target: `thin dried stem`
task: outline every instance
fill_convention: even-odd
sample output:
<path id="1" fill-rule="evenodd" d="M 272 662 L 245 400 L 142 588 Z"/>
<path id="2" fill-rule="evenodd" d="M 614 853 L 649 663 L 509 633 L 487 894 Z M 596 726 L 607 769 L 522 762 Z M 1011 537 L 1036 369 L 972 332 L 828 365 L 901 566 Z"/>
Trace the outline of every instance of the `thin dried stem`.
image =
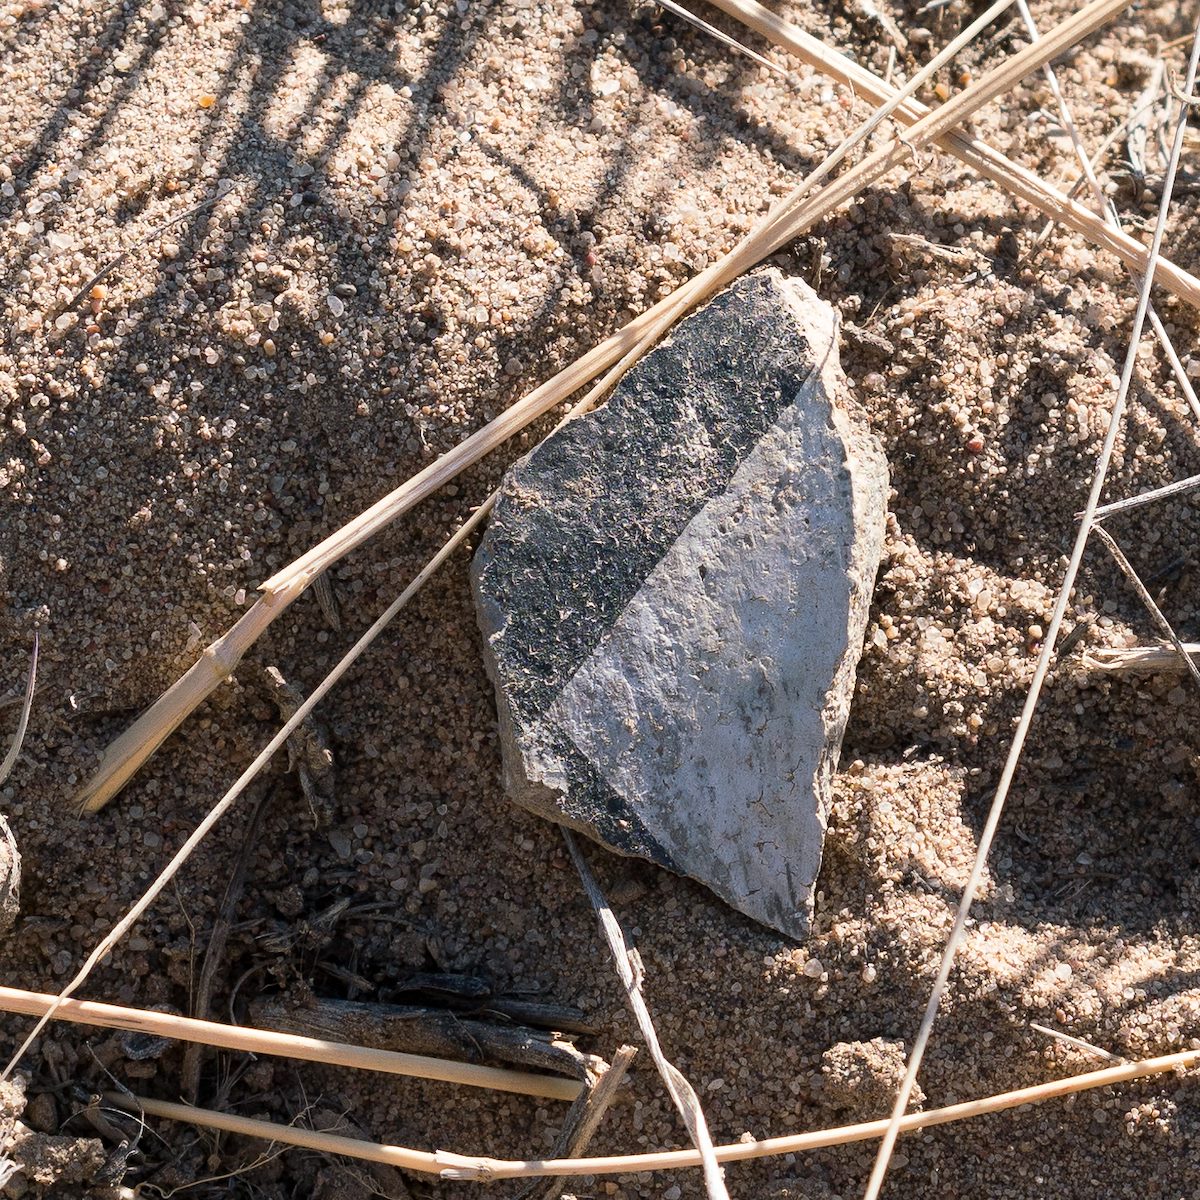
<path id="1" fill-rule="evenodd" d="M 1094 246 L 1112 253 L 1133 269 L 1144 273 L 1149 261 L 1146 247 L 1125 233 L 1111 228 L 1096 214 L 1053 187 L 1032 172 L 1008 160 L 997 151 L 960 130 L 947 130 L 934 139 L 939 147 L 1016 197 L 1088 239 Z M 889 98 L 894 90 L 867 69 L 845 57 L 754 0 L 708 0 L 713 5 L 830 78 L 852 88 L 856 94 L 875 104 Z M 1155 282 L 1195 307 L 1200 307 L 1200 280 L 1161 257 L 1155 263 Z M 895 116 L 902 124 L 912 125 L 930 110 L 911 99 L 900 106 Z"/>
<path id="2" fill-rule="evenodd" d="M 120 1029 L 220 1048 L 432 1080 L 563 1101 L 573 1101 L 581 1094 L 581 1085 L 577 1080 L 446 1060 L 428 1056 L 373 1048 L 288 1033 L 219 1023 L 160 1012 L 87 1001 L 65 1000 L 52 995 L 0 986 L 0 1011 L 40 1016 L 53 1011 L 54 1019 L 97 1027 Z"/>
<path id="3" fill-rule="evenodd" d="M 700 1152 L 692 1149 L 603 1157 L 538 1160 L 508 1160 L 443 1152 L 428 1152 L 330 1135 L 163 1101 L 109 1093 L 105 1101 L 125 1110 L 242 1134 L 267 1141 L 296 1144 L 335 1154 L 383 1163 L 450 1180 L 472 1180 L 485 1183 L 498 1179 L 672 1171 L 701 1166 Z M 900 1131 L 908 1133 L 1148 1077 L 1191 1069 L 1200 1064 L 1200 1050 L 1191 1050 L 1123 1064 L 903 1117 Z M 880 1120 L 756 1141 L 739 1142 L 714 1147 L 718 1161 L 728 1163 L 794 1154 L 880 1138 L 888 1127 L 888 1120 Z"/>
<path id="4" fill-rule="evenodd" d="M 1163 613 L 1125 554 L 1112 536 L 1104 527 L 1096 523 L 1093 528 L 1093 532 L 1106 548 L 1117 566 L 1130 584 L 1155 623 L 1172 644 L 1181 664 L 1189 673 L 1196 684 L 1200 688 L 1200 669 L 1192 658 L 1170 622 Z"/>
<path id="5" fill-rule="evenodd" d="M 1103 1049 L 1083 1039 L 1052 1028 L 1036 1022 L 1030 1022 L 1030 1028 L 1042 1034 L 1097 1058 L 1116 1064 L 1125 1063 L 1126 1059 Z"/>
<path id="6" fill-rule="evenodd" d="M 1181 110 L 1164 181 L 1162 198 L 1150 246 L 1149 269 L 1143 277 L 1124 366 L 1084 513 L 1023 709 L 979 842 L 973 867 L 960 900 L 955 920 L 895 1101 L 889 1125 L 881 1143 L 863 1200 L 877 1200 L 922 1060 L 986 866 L 987 859 L 1024 746 L 1051 662 L 1070 596 L 1094 522 L 1123 417 L 1149 301 L 1154 268 L 1162 242 L 1186 126 L 1186 110 Z M 1200 60 L 1200 19 L 1189 65 L 1187 89 L 1192 90 Z"/>
<path id="7" fill-rule="evenodd" d="M 64 311 L 75 308 L 94 286 L 101 282 L 113 271 L 132 253 L 193 215 L 213 206 L 236 190 L 237 184 L 217 190 L 215 195 L 186 209 L 157 226 L 117 255 L 82 285 L 68 303 Z"/>
<path id="8" fill-rule="evenodd" d="M 325 569 L 615 364 L 625 363 L 590 393 L 591 403 L 693 303 L 747 270 L 908 157 L 909 152 L 930 140 L 945 145 L 951 126 L 1109 18 L 1131 0 L 1095 0 L 1036 47 L 1027 48 L 932 114 L 811 38 L 797 44 L 819 47 L 823 69 L 856 87 L 861 77 L 866 94 L 913 126 L 909 136 L 874 155 L 802 206 L 788 200 L 777 206 L 735 250 L 629 324 L 376 503 L 262 585 L 263 596 L 224 637 L 211 645 L 185 676 L 154 703 L 107 750 L 98 769 L 77 798 L 83 811 L 97 811 L 125 785 L 139 767 L 223 679 L 276 617 Z M 1175 270 L 1162 272 L 1165 286 L 1182 288 L 1182 293 L 1200 308 L 1200 281 Z M 1044 203 L 1051 190 L 1027 172 L 1026 189 Z M 1128 238 L 1127 253 L 1141 264 L 1146 250 Z M 1081 217 L 1115 238 L 1096 217 L 1080 207 Z M 985 148 L 966 138 L 964 154 L 983 155 Z M 1073 203 L 1053 192 L 1053 211 Z M 1020 169 L 1007 163 L 1014 180 Z"/>
<path id="9" fill-rule="evenodd" d="M 1097 508 L 1095 516 L 1098 522 L 1111 515 L 1163 499 L 1186 493 L 1200 487 L 1200 475 L 1194 475 L 1181 480 L 1141 493 L 1129 498 L 1102 505 Z"/>
<path id="10" fill-rule="evenodd" d="M 39 653 L 39 634 L 35 631 L 34 642 L 24 695 L 17 726 L 4 759 L 0 764 L 0 785 L 6 781 L 18 760 L 27 730 L 36 688 L 37 669 Z"/>
<path id="11" fill-rule="evenodd" d="M 728 1200 L 728 1195 L 699 1098 L 689 1080 L 666 1058 L 642 991 L 643 971 L 640 955 L 628 948 L 620 924 L 603 894 L 572 833 L 563 825 L 561 832 L 588 899 L 595 912 L 634 1017 L 654 1063 L 701 1159 L 706 1192 L 710 1200 Z"/>
<path id="12" fill-rule="evenodd" d="M 1155 645 L 1121 648 L 1107 648 L 1091 651 L 1083 657 L 1081 665 L 1086 672 L 1096 670 L 1120 674 L 1177 674 L 1187 670 L 1177 648 L 1172 646 Z M 1187 658 L 1194 660 L 1200 657 L 1200 642 L 1182 643 L 1182 648 Z"/>
<path id="13" fill-rule="evenodd" d="M 674 0 L 656 0 L 661 7 L 696 27 L 723 44 L 785 78 L 791 79 L 787 69 L 765 57 L 699 17 Z"/>

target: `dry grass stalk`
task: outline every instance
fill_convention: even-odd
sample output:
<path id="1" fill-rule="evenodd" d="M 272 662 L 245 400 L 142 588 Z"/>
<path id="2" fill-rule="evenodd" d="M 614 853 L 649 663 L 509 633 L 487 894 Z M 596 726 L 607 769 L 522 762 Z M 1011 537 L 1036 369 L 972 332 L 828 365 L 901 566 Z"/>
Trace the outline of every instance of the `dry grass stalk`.
<path id="1" fill-rule="evenodd" d="M 743 44 L 701 18 L 674 0 L 658 0 L 660 7 L 688 22 L 716 40 L 789 80 L 789 72 L 783 67 Z"/>
<path id="2" fill-rule="evenodd" d="M 1106 227 L 1098 218 L 966 135 L 952 135 L 951 126 L 1126 7 L 1130 0 L 1096 0 L 1035 46 L 1029 47 L 932 114 L 869 74 L 795 29 L 803 58 L 884 104 L 894 104 L 897 116 L 914 124 L 909 137 L 882 151 L 823 191 L 807 206 L 781 204 L 728 256 L 646 312 L 392 492 L 262 585 L 264 594 L 227 634 L 206 649 L 198 662 L 107 749 L 99 768 L 77 798 L 83 811 L 97 811 L 124 786 L 140 766 L 236 666 L 241 657 L 271 623 L 323 570 L 614 365 L 618 368 L 590 394 L 591 403 L 692 304 L 746 270 L 855 193 L 846 180 L 862 188 L 906 159 L 909 150 L 931 140 L 973 160 L 990 163 L 990 171 L 972 161 L 982 173 L 1004 180 L 1019 195 L 1084 232 L 1100 231 L 1102 244 L 1145 267 L 1145 248 Z M 1157 273 L 1164 285 L 1200 307 L 1200 280 L 1165 265 Z M 754 16 L 759 6 L 740 1 L 735 7 Z M 791 29 L 762 9 L 778 25 Z"/>
<path id="3" fill-rule="evenodd" d="M 1030 1022 L 1030 1028 L 1042 1034 L 1097 1058 L 1116 1064 L 1125 1063 L 1126 1059 L 1103 1049 L 1086 1040 L 1036 1022 Z"/>
<path id="4" fill-rule="evenodd" d="M 1032 205 L 1045 215 L 1087 238 L 1094 246 L 1113 253 L 1135 272 L 1144 273 L 1149 261 L 1146 246 L 1106 224 L 1100 217 L 982 142 L 959 130 L 949 130 L 935 138 L 937 145 L 1020 200 Z M 832 79 L 853 88 L 854 92 L 876 105 L 891 96 L 895 90 L 867 70 L 753 0 L 709 0 L 716 7 Z M 1161 257 L 1155 265 L 1155 282 L 1191 305 L 1200 308 L 1200 280 Z M 897 111 L 897 120 L 910 126 L 930 111 L 916 101 L 906 101 Z"/>
<path id="5" fill-rule="evenodd" d="M 1114 513 L 1124 511 L 1163 499 L 1186 493 L 1200 487 L 1200 475 L 1193 475 L 1181 480 L 1149 490 L 1129 498 L 1112 502 L 1098 507 L 1096 514 L 1097 521 L 1103 520 Z"/>
<path id="6" fill-rule="evenodd" d="M 1083 658 L 1082 665 L 1085 670 L 1096 670 L 1122 674 L 1170 674 L 1185 673 L 1187 669 L 1175 647 L 1158 645 L 1089 651 Z M 1183 649 L 1192 660 L 1200 658 L 1200 643 L 1183 643 Z"/>
<path id="7" fill-rule="evenodd" d="M 159 1117 L 205 1128 L 216 1129 L 276 1144 L 302 1147 L 326 1154 L 383 1164 L 418 1173 L 437 1175 L 441 1170 L 435 1153 L 373 1142 L 314 1130 L 298 1125 L 285 1125 L 177 1103 L 114 1092 L 105 1093 L 105 1102 L 119 1109 L 142 1116 Z"/>
<path id="8" fill-rule="evenodd" d="M 654 1063 L 701 1159 L 706 1192 L 710 1200 L 728 1200 L 728 1195 L 701 1104 L 690 1082 L 667 1058 L 662 1048 L 643 993 L 643 971 L 640 956 L 628 948 L 620 924 L 598 885 L 572 833 L 563 825 L 561 832 L 588 899 L 596 914 L 631 1010 Z"/>
<path id="9" fill-rule="evenodd" d="M 179 1104 L 110 1092 L 105 1101 L 122 1109 L 197 1125 L 224 1130 L 267 1141 L 299 1145 L 330 1153 L 383 1163 L 450 1180 L 490 1181 L 504 1179 L 673 1171 L 701 1166 L 699 1152 L 693 1149 L 602 1157 L 537 1160 L 508 1160 L 415 1150 L 397 1146 L 361 1141 Z M 1166 1073 L 1184 1071 L 1200 1064 L 1200 1050 L 1192 1050 L 1123 1064 L 928 1111 L 908 1114 L 901 1120 L 901 1132 L 908 1133 Z M 879 1120 L 757 1141 L 740 1142 L 714 1147 L 717 1160 L 726 1163 L 781 1156 L 876 1139 L 888 1129 L 888 1120 Z"/>
<path id="10" fill-rule="evenodd" d="M 954 924 L 899 1087 L 888 1128 L 882 1140 L 863 1200 L 877 1200 L 932 1030 L 983 874 L 991 847 L 1053 657 L 1071 593 L 1083 559 L 1122 423 L 1147 313 L 1155 264 L 1160 252 L 1187 124 L 1187 109 L 1181 107 L 1163 185 L 1163 192 L 1149 248 L 1149 269 L 1141 276 L 1141 284 L 1123 369 L 1080 525 L 1029 689 L 979 841 L 974 862 L 957 909 Z M 1185 90 L 1190 93 L 1194 86 L 1200 61 L 1200 21 L 1198 17 Z"/>
<path id="11" fill-rule="evenodd" d="M 553 1157 L 580 1157 L 589 1144 L 622 1082 L 637 1053 L 636 1047 L 622 1044 L 614 1054 L 612 1062 L 589 1080 L 589 1085 L 569 1112 L 553 1149 Z M 552 1177 L 547 1185 L 546 1179 L 531 1181 L 514 1200 L 559 1200 L 561 1193 L 561 1183 Z"/>
<path id="12" fill-rule="evenodd" d="M 39 637 L 35 631 L 33 649 L 17 726 L 10 743 L 9 749 L 0 765 L 0 784 L 6 781 L 15 766 L 21 750 L 27 730 L 36 688 L 37 669 L 39 653 Z"/>
<path id="13" fill-rule="evenodd" d="M 286 1033 L 218 1023 L 164 1013 L 87 1001 L 61 1000 L 55 996 L 0 986 L 0 1011 L 39 1016 L 54 1010 L 54 1019 L 98 1027 L 128 1030 L 210 1046 L 432 1080 L 563 1101 L 575 1101 L 581 1093 L 581 1084 L 575 1080 L 508 1069 L 482 1066 Z"/>
<path id="14" fill-rule="evenodd" d="M 1173 646 L 1179 665 L 1191 675 L 1194 682 L 1200 687 L 1200 668 L 1189 654 L 1185 645 L 1114 538 L 1103 526 L 1096 522 L 1092 531 L 1104 546 L 1141 601 L 1151 617 Z"/>

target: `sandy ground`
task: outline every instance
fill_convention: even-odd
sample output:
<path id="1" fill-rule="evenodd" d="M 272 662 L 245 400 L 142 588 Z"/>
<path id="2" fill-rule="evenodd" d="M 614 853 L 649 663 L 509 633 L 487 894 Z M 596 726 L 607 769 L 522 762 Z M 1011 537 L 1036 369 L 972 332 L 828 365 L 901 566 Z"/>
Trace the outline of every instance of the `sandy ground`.
<path id="1" fill-rule="evenodd" d="M 102 815 L 78 821 L 69 801 L 109 740 L 243 610 L 260 581 L 718 255 L 866 110 L 805 70 L 794 87 L 642 2 L 538 0 L 445 4 L 8 0 L 0 8 L 0 412 L 0 686 L 20 687 L 35 626 L 42 631 L 42 678 L 24 756 L 0 796 L 25 858 L 21 921 L 2 946 L 4 981 L 54 991 L 276 727 L 277 713 L 250 670 L 240 672 Z M 1035 247 L 1042 221 L 949 160 L 931 155 L 909 179 L 889 178 L 780 258 L 872 337 L 846 337 L 842 361 L 889 454 L 894 490 L 888 540 L 839 777 L 813 936 L 797 947 L 737 916 L 700 888 L 637 863 L 591 855 L 647 965 L 649 998 L 669 1054 L 699 1087 L 717 1140 L 771 1135 L 880 1115 L 925 1001 L 1057 588 L 1125 349 L 1135 290 L 1119 264 L 1058 233 Z M 322 708 L 338 764 L 331 824 L 320 828 L 282 763 L 258 790 L 269 797 L 213 1004 L 219 1019 L 260 992 L 347 994 L 385 998 L 412 969 L 467 971 L 586 1010 L 599 1031 L 586 1047 L 605 1054 L 633 1033 L 591 917 L 553 829 L 507 805 L 462 553 Z M 1200 1044 L 1200 944 L 1195 933 L 1200 697 L 1176 677 L 1103 681 L 1081 672 L 1076 653 L 1053 673 L 921 1082 L 933 1105 L 1091 1068 L 1096 1060 L 1031 1029 L 1039 1021 L 1133 1058 Z M 1172 1076 L 902 1140 L 888 1196 L 1172 1198 L 1197 1195 L 1200 1110 L 1190 1078 Z M 200 1101 L 285 1121 L 310 1106 L 349 1113 L 369 1136 L 411 1145 L 527 1157 L 549 1149 L 560 1107 L 226 1054 L 207 1063 Z M 342 631 L 307 598 L 275 625 L 255 656 L 307 691 L 498 478 L 521 440 L 346 560 L 332 572 Z M 223 823 L 166 896 L 85 989 L 89 997 L 186 1009 L 251 803 Z M 232 1178 L 262 1147 L 157 1123 L 124 1182 L 161 1195 L 272 1197 L 362 1195 L 312 1153 L 290 1152 Z M 26 1060 L 38 1128 L 87 1133 L 75 1113 L 112 1075 L 144 1095 L 178 1096 L 179 1050 L 136 1062 L 108 1034 L 58 1027 Z M 1091 147 L 1128 113 L 1164 44 L 1187 32 L 1187 5 L 1151 2 L 1069 57 L 1061 79 Z M 1195 420 L 1148 340 L 1107 494 L 1120 496 L 1200 470 Z M 1186 496 L 1110 524 L 1184 636 L 1200 637 L 1194 501 Z M 729 1169 L 734 1196 L 826 1200 L 859 1195 L 874 1149 L 867 1144 Z M 1040 80 L 980 115 L 978 134 L 1053 180 L 1075 177 Z M 1151 640 L 1153 628 L 1100 549 L 1089 552 L 1068 625 L 1087 618 L 1083 647 Z M 608 1153 L 684 1144 L 668 1102 L 644 1060 L 594 1143 Z M 780 11 L 882 72 L 892 43 L 869 16 L 815 0 Z M 896 65 L 907 74 L 963 23 L 957 4 L 888 9 L 913 40 Z M 579 1182 L 579 1196 L 697 1197 L 697 1173 Z M 1103 177 L 1134 229 L 1147 229 L 1157 192 L 1130 182 L 1118 142 Z M 1196 200 L 1185 188 L 1167 236 L 1171 257 L 1197 269 Z M 1022 43 L 1015 18 L 962 56 L 975 75 Z M 418 1196 L 512 1195 L 515 1187 L 411 1182 Z M 1182 355 L 1196 344 L 1197 314 L 1162 303 Z M 347 898 L 357 910 L 321 940 L 311 918 Z M 124 250 L 93 299 L 77 290 Z"/>

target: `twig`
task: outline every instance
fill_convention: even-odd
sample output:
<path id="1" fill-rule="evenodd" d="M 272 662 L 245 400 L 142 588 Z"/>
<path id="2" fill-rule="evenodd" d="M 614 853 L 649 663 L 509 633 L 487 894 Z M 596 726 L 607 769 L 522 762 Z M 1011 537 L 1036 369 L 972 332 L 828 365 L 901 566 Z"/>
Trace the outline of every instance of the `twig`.
<path id="1" fill-rule="evenodd" d="M 615 964 L 629 1004 L 651 1056 L 701 1158 L 706 1190 L 710 1200 L 729 1200 L 700 1101 L 690 1083 L 665 1056 L 642 992 L 643 969 L 640 956 L 627 947 L 620 925 L 598 885 L 572 833 L 562 825 L 561 832 L 586 894 L 596 914 Z"/>
<path id="2" fill-rule="evenodd" d="M 1147 589 L 1130 562 L 1114 539 L 1102 525 L 1094 524 L 1093 531 L 1108 551 L 1119 569 L 1124 575 L 1155 622 L 1174 647 L 1180 661 L 1200 688 L 1200 669 L 1188 653 L 1183 643 Z"/>
<path id="3" fill-rule="evenodd" d="M 156 1011 L 124 1007 L 89 1001 L 65 1000 L 51 995 L 0 986 L 0 1011 L 29 1015 L 46 1015 L 53 1009 L 54 1019 L 98 1027 L 122 1029 L 216 1047 L 412 1077 L 572 1102 L 581 1093 L 581 1085 L 575 1080 L 512 1070 L 453 1062 L 427 1056 L 383 1050 L 287 1033 L 199 1020 Z"/>
<path id="4" fill-rule="evenodd" d="M 229 1131 L 264 1140 L 300 1145 L 330 1153 L 384 1163 L 449 1180 L 489 1181 L 498 1179 L 672 1171 L 701 1165 L 700 1153 L 693 1149 L 604 1157 L 545 1160 L 508 1160 L 462 1155 L 444 1151 L 428 1152 L 340 1137 L 164 1101 L 110 1094 L 105 1100 L 128 1111 L 136 1111 L 135 1102 L 148 1115 Z M 1189 1050 L 1155 1058 L 1123 1064 L 928 1111 L 907 1114 L 901 1121 L 901 1131 L 908 1133 L 1166 1073 L 1193 1069 L 1200 1061 L 1200 1050 Z M 800 1153 L 880 1138 L 888 1128 L 888 1120 L 880 1120 L 757 1141 L 739 1142 L 714 1147 L 718 1162 L 729 1163 Z"/>
<path id="5" fill-rule="evenodd" d="M 933 140 L 1012 192 L 1144 270 L 1148 252 L 1139 242 L 1106 227 L 1099 218 L 985 146 L 950 129 L 978 107 L 1126 5 L 1130 0 L 1095 0 L 1036 47 L 1030 46 L 933 113 L 906 97 L 896 108 L 897 119 L 914 126 L 906 140 L 872 157 L 869 169 L 848 172 L 807 205 L 781 215 L 781 205 L 771 212 L 769 233 L 761 226 L 724 259 L 657 304 L 382 499 L 262 584 L 264 594 L 229 631 L 205 650 L 197 663 L 109 746 L 97 771 L 79 793 L 81 809 L 95 812 L 111 799 L 155 750 L 220 683 L 270 624 L 322 571 L 622 359 L 637 355 L 708 289 L 739 275 L 908 156 L 908 148 Z M 719 7 L 772 36 L 806 60 L 881 104 L 895 100 L 897 94 L 869 72 L 834 53 L 750 0 L 716 0 Z M 1155 280 L 1200 308 L 1200 281 L 1163 260 L 1156 260 Z"/>
<path id="6" fill-rule="evenodd" d="M 1074 582 L 1077 577 L 1122 422 L 1149 301 L 1154 269 L 1161 246 L 1186 125 L 1186 111 L 1181 110 L 1149 252 L 1149 268 L 1143 279 L 1120 383 L 1111 411 L 1108 429 L 1097 463 L 1087 503 L 1034 674 L 977 849 L 975 860 L 958 907 L 956 916 L 891 1115 L 890 1123 L 881 1143 L 863 1200 L 877 1200 L 896 1139 L 947 984 L 985 868 L 988 856 L 1054 652 Z M 1200 19 L 1188 71 L 1187 90 L 1192 90 L 1200 60 Z"/>
<path id="7" fill-rule="evenodd" d="M 494 493 L 442 547 L 402 593 L 355 643 L 204 818 L 141 897 L 91 952 L 79 971 L 60 993 L 56 1004 L 74 993 L 94 969 L 138 920 L 184 864 L 209 831 L 229 809 L 276 752 L 345 673 L 419 590 L 425 582 L 483 520 L 494 501 Z M 40 1019 L 12 1057 L 0 1078 L 7 1078 L 55 1011 L 53 1006 Z"/>
<path id="8" fill-rule="evenodd" d="M 189 217 L 214 205 L 232 193 L 238 185 L 234 184 L 211 197 L 192 206 L 153 229 L 120 253 L 98 272 L 86 281 L 71 299 L 63 311 L 75 308 L 93 287 L 104 279 L 124 261 L 130 254 Z"/>
<path id="9" fill-rule="evenodd" d="M 247 819 L 234 869 L 229 879 L 209 938 L 191 1007 L 193 1018 L 204 1021 L 208 1018 L 217 969 L 222 962 L 237 905 L 241 898 L 250 861 L 259 846 L 257 835 L 262 816 L 271 794 L 269 790 L 262 794 Z M 188 1103 L 195 1103 L 198 1095 L 204 1043 L 192 1042 L 185 1051 L 180 1071 L 180 1092 Z"/>
<path id="10" fill-rule="evenodd" d="M 1083 657 L 1081 666 L 1086 670 L 1097 670 L 1120 674 L 1160 674 L 1180 673 L 1187 670 L 1180 657 L 1178 648 L 1158 645 L 1123 648 L 1105 648 L 1092 651 Z M 1181 645 L 1185 654 L 1191 661 L 1200 656 L 1200 643 L 1191 642 Z"/>
<path id="11" fill-rule="evenodd" d="M 8 750 L 3 761 L 0 765 L 0 785 L 5 782 L 13 769 L 20 754 L 26 733 L 36 687 L 36 680 L 39 651 L 39 634 L 35 631 L 34 642 L 20 716 Z"/>
<path id="12" fill-rule="evenodd" d="M 1193 475 L 1182 480 L 1147 491 L 1126 499 L 1099 506 L 1096 511 L 1095 518 L 1097 522 L 1115 513 L 1127 510 L 1162 499 L 1185 493 L 1200 487 L 1200 475 Z M 1077 513 L 1076 518 L 1080 517 L 1082 513 Z"/>
<path id="13" fill-rule="evenodd" d="M 1083 1039 L 1035 1022 L 1030 1022 L 1030 1028 L 1038 1032 L 1103 1060 L 1116 1064 L 1125 1063 L 1126 1059 L 1103 1049 Z"/>
<path id="14" fill-rule="evenodd" d="M 568 1112 L 552 1152 L 552 1158 L 576 1158 L 582 1155 L 604 1116 L 637 1053 L 636 1047 L 622 1044 L 614 1054 L 612 1063 L 603 1068 Z M 520 1191 L 514 1200 L 558 1200 L 562 1190 L 561 1182 L 555 1177 L 548 1184 L 535 1180 Z"/>
<path id="15" fill-rule="evenodd" d="M 486 1021 L 443 1008 L 414 1005 L 390 1004 L 313 997 L 307 1005 L 292 1005 L 274 997 L 252 1002 L 249 1016 L 256 1023 L 287 1032 L 473 1063 L 485 1057 L 528 1069 L 552 1071 L 585 1080 L 594 1059 L 551 1031 L 532 1029 L 512 1021 Z"/>

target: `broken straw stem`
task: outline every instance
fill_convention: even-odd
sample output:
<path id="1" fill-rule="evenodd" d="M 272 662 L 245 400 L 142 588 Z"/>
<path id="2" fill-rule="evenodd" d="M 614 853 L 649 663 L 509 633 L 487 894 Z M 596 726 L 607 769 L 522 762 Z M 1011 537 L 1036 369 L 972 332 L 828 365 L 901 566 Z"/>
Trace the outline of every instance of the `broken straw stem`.
<path id="1" fill-rule="evenodd" d="M 1055 221 L 1086 237 L 1094 246 L 1113 253 L 1134 270 L 1144 272 L 1149 264 L 1148 248 L 1129 235 L 1106 224 L 1099 216 L 1054 188 L 1031 171 L 1017 165 L 992 148 L 960 130 L 949 130 L 935 138 L 937 146 Z M 709 0 L 716 7 L 832 79 L 847 86 L 867 100 L 876 104 L 893 95 L 896 90 L 869 71 L 753 0 Z M 1200 307 L 1200 280 L 1160 256 L 1155 265 L 1155 282 L 1194 307 Z M 929 111 L 924 105 L 909 99 L 897 110 L 896 117 L 902 124 L 911 125 Z"/>
<path id="2" fill-rule="evenodd" d="M 123 1110 L 228 1131 L 270 1142 L 299 1145 L 334 1154 L 383 1163 L 449 1180 L 490 1181 L 498 1179 L 672 1171 L 701 1165 L 699 1152 L 693 1149 L 603 1157 L 538 1160 L 505 1160 L 440 1151 L 431 1152 L 355 1139 L 174 1103 L 110 1092 L 104 1100 Z M 928 1111 L 906 1114 L 900 1121 L 900 1132 L 908 1133 L 1156 1075 L 1193 1068 L 1200 1062 L 1200 1051 L 1192 1050 L 1123 1064 Z M 887 1129 L 888 1120 L 878 1120 L 768 1139 L 715 1146 L 716 1158 L 723 1163 L 761 1159 L 878 1139 Z"/>
<path id="3" fill-rule="evenodd" d="M 205 1045 L 432 1080 L 563 1101 L 574 1101 L 581 1093 L 581 1084 L 575 1080 L 436 1058 L 272 1031 L 199 1020 L 172 1014 L 87 1001 L 64 1000 L 55 1007 L 56 996 L 0 986 L 0 1011 L 38 1016 L 54 1011 L 54 1019 L 98 1027 L 128 1030 Z"/>
<path id="4" fill-rule="evenodd" d="M 1101 649 L 1088 652 L 1081 661 L 1085 670 L 1103 671 L 1118 674 L 1183 674 L 1188 669 L 1175 648 L 1167 645 L 1149 645 L 1125 648 Z M 1200 643 L 1182 643 L 1186 655 L 1193 660 L 1200 658 Z"/>
<path id="5" fill-rule="evenodd" d="M 261 596 L 231 629 L 205 649 L 198 660 L 123 733 L 107 747 L 92 781 L 78 796 L 80 813 L 96 812 L 121 790 L 140 766 L 220 684 L 232 674 L 247 651 L 274 621 L 303 590 L 303 586 L 295 586 Z"/>

